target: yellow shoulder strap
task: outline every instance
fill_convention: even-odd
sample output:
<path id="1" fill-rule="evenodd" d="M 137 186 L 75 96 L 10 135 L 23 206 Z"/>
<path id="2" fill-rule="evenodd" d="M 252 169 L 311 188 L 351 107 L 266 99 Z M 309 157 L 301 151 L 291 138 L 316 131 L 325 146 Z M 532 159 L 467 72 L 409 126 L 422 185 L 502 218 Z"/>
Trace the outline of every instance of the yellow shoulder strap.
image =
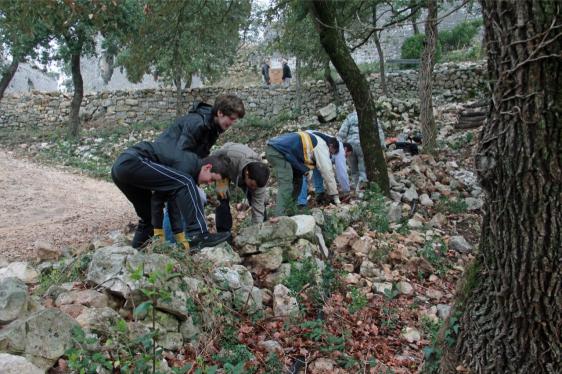
<path id="1" fill-rule="evenodd" d="M 305 167 L 306 165 L 309 169 L 313 169 L 315 168 L 315 164 L 311 157 L 314 148 L 309 133 L 301 131 L 297 132 L 301 138 L 303 149 L 304 161 Z"/>

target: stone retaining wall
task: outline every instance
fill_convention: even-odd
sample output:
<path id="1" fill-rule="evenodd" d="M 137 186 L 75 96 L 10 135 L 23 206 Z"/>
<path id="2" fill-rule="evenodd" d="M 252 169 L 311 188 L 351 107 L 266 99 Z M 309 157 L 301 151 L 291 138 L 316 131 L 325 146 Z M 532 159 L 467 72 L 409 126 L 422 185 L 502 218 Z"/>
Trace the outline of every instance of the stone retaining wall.
<path id="1" fill-rule="evenodd" d="M 85 95 L 80 113 L 84 121 L 94 120 L 103 122 L 128 123 L 171 121 L 175 116 L 175 91 L 167 89 L 144 89 L 146 90 L 102 92 Z M 6 95 L 0 102 L 0 126 L 25 126 L 38 124 L 44 126 L 59 124 L 67 120 L 70 110 L 71 95 L 57 92 L 53 93 L 34 92 L 30 94 Z M 279 87 L 265 88 L 260 86 L 231 89 L 227 91 L 221 88 L 207 87 L 183 91 L 183 113 L 197 100 L 212 102 L 218 94 L 231 93 L 238 95 L 244 100 L 247 113 L 262 117 L 266 117 L 296 108 L 295 84 L 288 88 Z M 481 63 L 440 64 L 435 68 L 434 95 L 441 95 L 447 99 L 458 99 L 468 96 L 474 96 L 483 89 L 485 65 Z M 386 78 L 390 96 L 400 98 L 417 98 L 418 71 L 410 70 L 389 73 Z M 323 82 L 308 82 L 302 86 L 302 111 L 306 114 L 313 114 L 320 108 L 333 101 L 333 96 L 329 87 Z M 382 95 L 378 76 L 374 75 L 368 78 L 374 97 Z M 337 87 L 344 103 L 351 103 L 350 94 L 341 82 Z"/>

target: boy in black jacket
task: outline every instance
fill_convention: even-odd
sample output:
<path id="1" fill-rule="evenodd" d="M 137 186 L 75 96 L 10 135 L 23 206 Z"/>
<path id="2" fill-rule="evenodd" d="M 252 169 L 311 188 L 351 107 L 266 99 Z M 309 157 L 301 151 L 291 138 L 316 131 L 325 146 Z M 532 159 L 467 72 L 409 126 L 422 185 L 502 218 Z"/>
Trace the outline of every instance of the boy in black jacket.
<path id="1" fill-rule="evenodd" d="M 242 118 L 245 113 L 243 103 L 238 97 L 230 95 L 218 97 L 213 107 L 202 103 L 198 105 L 185 116 L 180 118 L 158 138 L 153 142 L 142 142 L 126 150 L 116 161 L 112 169 L 112 178 L 116 184 L 133 204 L 140 219 L 132 243 L 134 248 L 142 247 L 153 234 L 153 227 L 151 223 L 151 205 L 152 193 L 173 193 L 181 215 L 188 224 L 187 230 L 190 236 L 191 245 L 203 245 L 212 246 L 229 239 L 230 233 L 209 234 L 206 224 L 202 206 L 196 184 L 207 183 L 222 179 L 228 168 L 221 159 L 209 160 L 210 159 L 199 160 L 199 157 L 206 157 L 219 135 L 235 123 L 238 118 Z"/>

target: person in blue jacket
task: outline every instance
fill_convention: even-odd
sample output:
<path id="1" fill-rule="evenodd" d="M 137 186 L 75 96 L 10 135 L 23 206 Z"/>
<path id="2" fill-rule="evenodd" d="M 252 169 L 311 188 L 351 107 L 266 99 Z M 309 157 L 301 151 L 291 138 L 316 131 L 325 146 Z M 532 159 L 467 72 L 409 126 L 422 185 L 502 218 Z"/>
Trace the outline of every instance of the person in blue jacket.
<path id="1" fill-rule="evenodd" d="M 336 139 L 331 137 L 326 140 L 320 136 L 301 131 L 294 133 L 287 133 L 268 140 L 266 148 L 266 158 L 272 167 L 277 181 L 278 187 L 276 206 L 273 215 L 278 216 L 286 214 L 288 208 L 296 203 L 296 199 L 301 189 L 303 176 L 312 170 L 318 168 L 326 184 L 327 193 L 335 204 L 340 204 L 335 178 L 329 154 L 335 154 L 338 150 L 338 144 Z"/>

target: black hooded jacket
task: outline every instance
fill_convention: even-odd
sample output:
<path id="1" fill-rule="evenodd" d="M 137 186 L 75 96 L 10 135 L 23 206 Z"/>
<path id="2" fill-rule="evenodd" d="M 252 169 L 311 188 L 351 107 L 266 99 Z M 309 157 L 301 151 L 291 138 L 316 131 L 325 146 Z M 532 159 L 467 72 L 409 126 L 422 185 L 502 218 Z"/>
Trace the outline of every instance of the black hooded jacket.
<path id="1" fill-rule="evenodd" d="M 138 153 L 154 161 L 165 165 L 170 166 L 182 171 L 191 168 L 193 161 L 190 153 L 195 153 L 198 157 L 203 158 L 209 155 L 211 147 L 214 145 L 219 136 L 224 131 L 213 121 L 212 108 L 210 105 L 203 103 L 198 103 L 191 109 L 187 115 L 179 118 L 153 142 L 142 142 L 132 147 Z"/>

